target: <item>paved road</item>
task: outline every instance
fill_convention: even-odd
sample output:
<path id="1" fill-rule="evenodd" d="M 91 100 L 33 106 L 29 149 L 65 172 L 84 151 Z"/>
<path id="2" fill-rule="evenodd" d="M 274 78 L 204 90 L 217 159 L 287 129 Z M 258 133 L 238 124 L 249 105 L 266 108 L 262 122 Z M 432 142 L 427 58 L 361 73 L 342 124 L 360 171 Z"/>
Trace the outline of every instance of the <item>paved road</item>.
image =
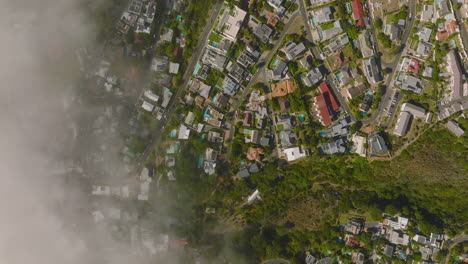
<path id="1" fill-rule="evenodd" d="M 223 1 L 218 1 L 211 12 L 210 17 L 200 37 L 197 45 L 183 76 L 183 84 L 179 86 L 179 87 L 172 99 L 172 102 L 166 112 L 165 117 L 159 125 L 161 129 L 156 133 L 154 134 L 152 139 L 150 143 L 145 151 L 138 160 L 137 165 L 136 172 L 140 171 L 144 165 L 147 160 L 150 153 L 154 150 L 158 148 L 161 140 L 161 135 L 166 125 L 174 113 L 177 106 L 180 100 L 180 98 L 184 90 L 187 86 L 193 72 L 203 52 L 203 48 L 204 48 L 208 40 L 209 35 L 216 19 L 223 5 Z"/>
<path id="2" fill-rule="evenodd" d="M 242 94 L 232 105 L 230 109 L 230 113 L 234 115 L 240 105 L 245 99 L 247 95 L 251 92 L 253 84 L 255 84 L 257 79 L 265 68 L 271 59 L 272 59 L 280 45 L 284 37 L 288 31 L 290 26 L 294 23 L 299 14 L 297 10 L 291 17 L 281 33 L 278 39 L 275 43 L 273 49 L 269 51 L 269 52 L 265 59 L 260 59 L 259 64 L 263 63 L 262 67 L 258 69 L 256 73 L 252 76 L 251 80 L 244 90 Z M 234 123 L 235 119 L 233 117 L 230 123 L 229 136 L 226 140 L 228 144 L 226 152 L 226 161 L 229 161 L 230 156 L 232 147 L 232 139 L 234 135 L 235 129 Z"/>
<path id="3" fill-rule="evenodd" d="M 465 51 L 466 52 L 468 53 L 468 46 L 467 48 L 468 42 L 468 28 L 467 23 L 464 23 L 464 16 L 461 14 L 460 9 L 455 12 L 455 16 L 459 23 L 460 29 L 460 34 L 463 41 L 463 43 Z"/>
<path id="4" fill-rule="evenodd" d="M 395 55 L 395 59 L 390 63 L 385 66 L 392 69 L 391 75 L 387 77 L 385 84 L 386 88 L 385 93 L 382 97 L 380 102 L 377 108 L 369 119 L 361 121 L 363 125 L 368 125 L 374 123 L 382 114 L 384 112 L 383 109 L 389 109 L 391 98 L 394 93 L 394 84 L 395 78 L 397 73 L 396 68 L 402 56 L 406 54 L 408 48 L 406 44 L 412 28 L 414 24 L 414 17 L 416 4 L 416 0 L 409 0 L 409 14 L 412 14 L 413 16 L 409 18 L 409 22 L 407 21 L 405 32 L 405 34 L 403 35 L 401 43 L 405 43 L 402 45 L 405 45 L 402 51 Z M 388 120 L 390 123 L 396 111 L 394 107 Z M 388 122 L 384 126 L 388 127 Z"/>
<path id="5" fill-rule="evenodd" d="M 456 245 L 463 242 L 468 241 L 468 235 L 460 235 L 458 236 L 457 236 L 452 239 L 448 240 L 449 245 L 448 248 L 449 251 L 446 257 L 441 263 L 442 264 L 443 264 L 447 263 L 450 257 L 450 249 L 451 249 Z"/>

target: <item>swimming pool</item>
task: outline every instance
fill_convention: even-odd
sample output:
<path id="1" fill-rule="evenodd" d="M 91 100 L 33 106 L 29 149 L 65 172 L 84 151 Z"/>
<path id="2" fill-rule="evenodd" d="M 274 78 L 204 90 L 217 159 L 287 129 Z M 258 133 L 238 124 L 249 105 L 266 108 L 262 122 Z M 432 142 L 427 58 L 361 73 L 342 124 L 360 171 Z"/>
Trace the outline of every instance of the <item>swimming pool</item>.
<path id="1" fill-rule="evenodd" d="M 302 124 L 305 120 L 305 116 L 302 114 L 300 114 L 299 116 L 299 120 Z"/>
<path id="2" fill-rule="evenodd" d="M 198 63 L 194 71 L 193 75 L 197 75 L 201 67 L 200 63 L 199 65 Z"/>
<path id="3" fill-rule="evenodd" d="M 279 59 L 277 58 L 275 58 L 275 60 L 272 65 L 274 67 L 276 67 L 279 62 Z"/>
<path id="4" fill-rule="evenodd" d="M 175 138 L 177 135 L 177 130 L 175 129 L 173 129 L 170 134 L 170 137 Z"/>

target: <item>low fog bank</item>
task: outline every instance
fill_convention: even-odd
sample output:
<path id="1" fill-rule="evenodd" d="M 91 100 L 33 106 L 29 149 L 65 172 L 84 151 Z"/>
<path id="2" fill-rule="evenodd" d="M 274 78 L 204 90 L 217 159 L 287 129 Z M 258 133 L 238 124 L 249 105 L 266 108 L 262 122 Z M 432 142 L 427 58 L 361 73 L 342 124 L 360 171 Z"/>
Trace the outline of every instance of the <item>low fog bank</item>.
<path id="1" fill-rule="evenodd" d="M 76 157 L 73 151 L 81 142 L 76 142 L 78 132 L 81 128 L 77 121 L 83 113 L 92 111 L 82 103 L 77 102 L 74 87 L 80 77 L 79 67 L 76 61 L 75 50 L 89 42 L 89 21 L 80 9 L 77 1 L 48 0 L 44 1 L 16 1 L 0 0 L 0 31 L 2 32 L 0 74 L 2 85 L 0 91 L 0 102 L 2 109 L 0 116 L 2 136 L 0 140 L 0 156 L 2 163 L 0 167 L 1 182 L 0 189 L 0 206 L 4 209 L 0 221 L 0 262 L 14 264 L 35 263 L 40 264 L 63 263 L 128 263 L 129 259 L 136 260 L 126 245 L 117 243 L 108 232 L 108 228 L 96 225 L 92 218 L 92 205 L 86 183 L 65 173 Z"/>

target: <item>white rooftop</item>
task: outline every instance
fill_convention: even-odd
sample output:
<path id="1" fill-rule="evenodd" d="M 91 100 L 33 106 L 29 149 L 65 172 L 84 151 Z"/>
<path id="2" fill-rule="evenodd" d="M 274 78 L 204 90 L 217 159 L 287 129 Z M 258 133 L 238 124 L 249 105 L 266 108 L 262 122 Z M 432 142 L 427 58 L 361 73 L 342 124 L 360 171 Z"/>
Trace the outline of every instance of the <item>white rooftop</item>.
<path id="1" fill-rule="evenodd" d="M 287 161 L 293 161 L 302 158 L 306 156 L 305 152 L 301 152 L 300 148 L 298 147 L 292 147 L 294 148 L 290 148 L 284 149 L 285 156 L 286 154 Z"/>

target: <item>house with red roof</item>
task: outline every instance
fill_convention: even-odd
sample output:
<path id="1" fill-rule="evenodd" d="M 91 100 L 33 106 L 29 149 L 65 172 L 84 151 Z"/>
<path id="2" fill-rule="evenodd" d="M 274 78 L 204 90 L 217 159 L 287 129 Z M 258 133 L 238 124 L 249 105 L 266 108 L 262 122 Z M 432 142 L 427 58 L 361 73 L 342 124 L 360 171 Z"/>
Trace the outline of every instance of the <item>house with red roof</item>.
<path id="1" fill-rule="evenodd" d="M 455 20 L 451 21 L 452 22 L 446 24 L 445 27 L 445 28 L 449 35 L 453 34 L 454 33 L 458 32 L 457 27 L 457 22 L 458 21 Z"/>
<path id="2" fill-rule="evenodd" d="M 414 59 L 412 59 L 407 69 L 407 71 L 408 71 L 414 74 L 418 74 L 421 66 L 418 60 Z"/>
<path id="3" fill-rule="evenodd" d="M 359 0 L 353 0 L 352 2 L 353 16 L 356 21 L 357 19 L 357 26 L 365 26 L 364 19 L 364 13 L 361 1 Z"/>
<path id="4" fill-rule="evenodd" d="M 321 123 L 325 126 L 326 126 L 330 125 L 332 121 L 331 118 L 325 99 L 323 95 L 316 96 L 314 102 L 316 107 L 318 116 Z"/>
<path id="5" fill-rule="evenodd" d="M 445 31 L 440 31 L 436 32 L 436 40 L 443 40 L 447 38 L 448 38 L 449 34 L 448 32 L 444 30 Z"/>
<path id="6" fill-rule="evenodd" d="M 340 106 L 335 97 L 325 82 L 323 82 L 318 86 L 322 94 L 316 97 L 315 97 L 314 101 L 319 119 L 323 125 L 327 126 L 331 124 L 334 113 L 338 110 Z"/>

